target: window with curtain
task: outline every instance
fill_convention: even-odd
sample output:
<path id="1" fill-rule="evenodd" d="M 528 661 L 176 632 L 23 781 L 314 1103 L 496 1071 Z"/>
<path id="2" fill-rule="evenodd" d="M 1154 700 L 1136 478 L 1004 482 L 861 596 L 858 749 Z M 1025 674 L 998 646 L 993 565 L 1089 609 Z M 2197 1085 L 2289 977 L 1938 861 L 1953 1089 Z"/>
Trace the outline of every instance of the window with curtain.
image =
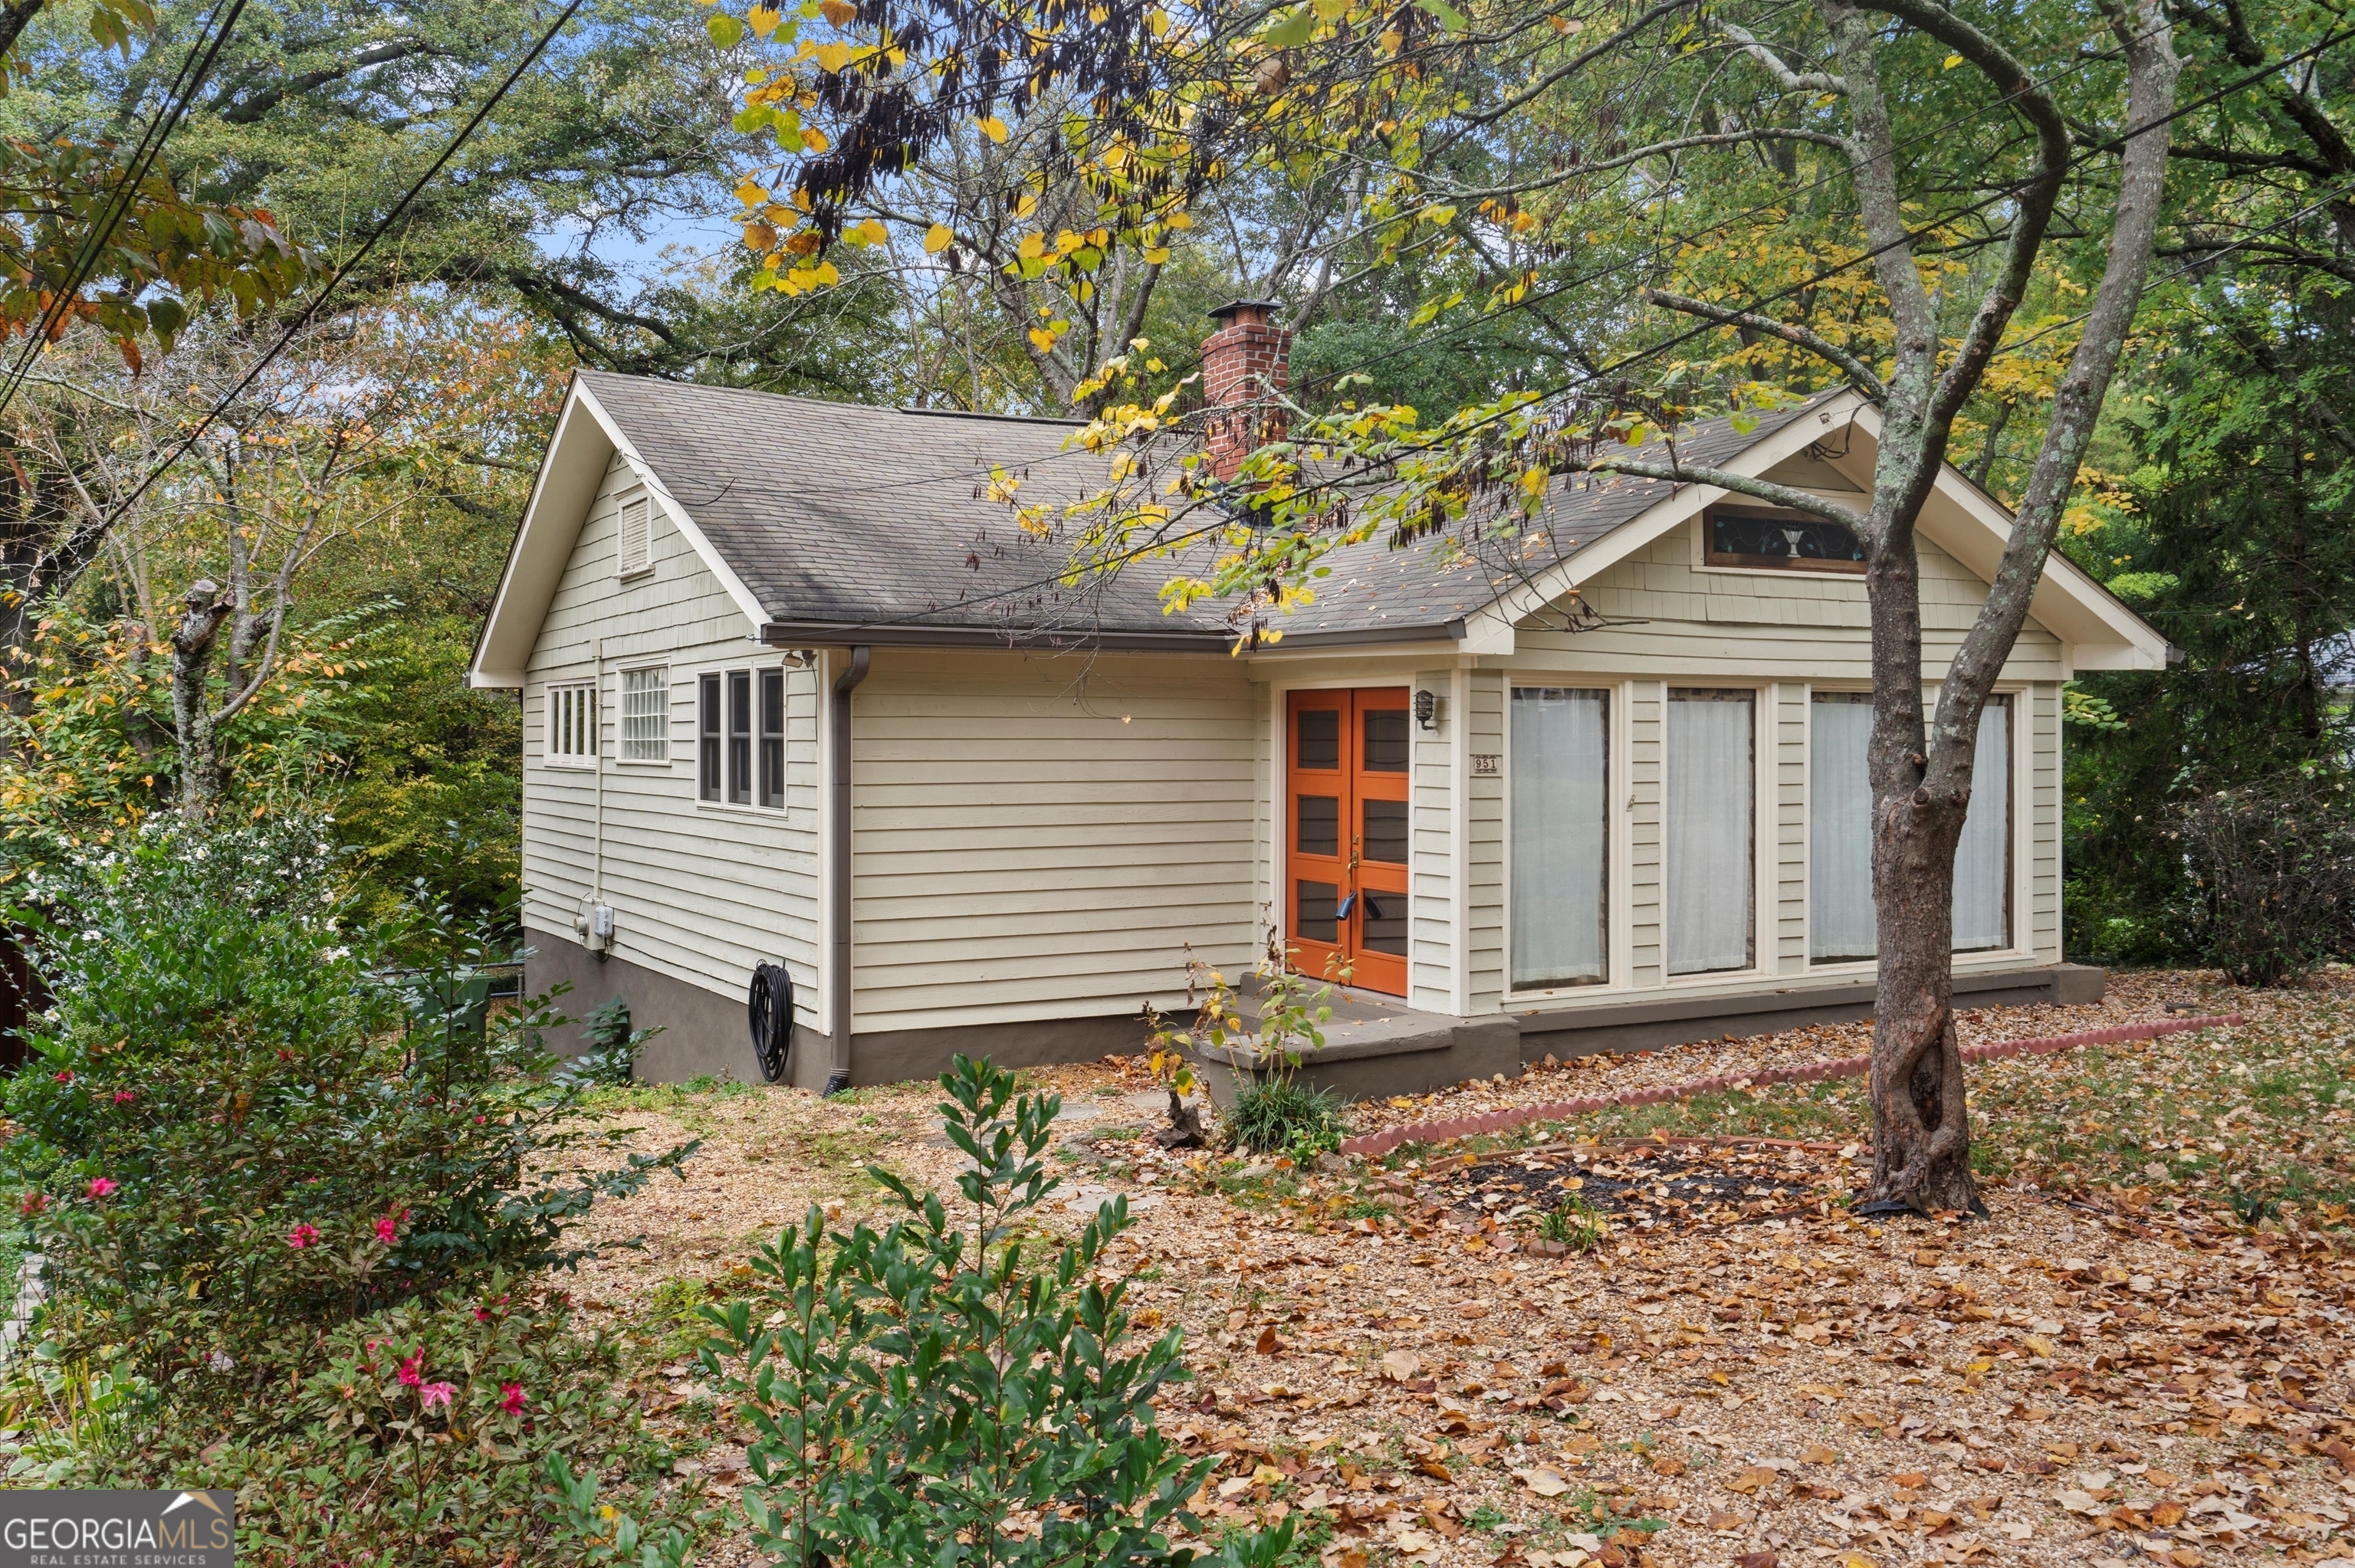
<path id="1" fill-rule="evenodd" d="M 2002 948 L 2010 946 L 2011 825 L 2011 699 L 2006 695 L 1990 696 L 1981 717 L 1976 746 L 1972 793 L 1955 855 L 1954 895 L 1954 950 L 1966 951 Z"/>
<path id="2" fill-rule="evenodd" d="M 1877 952 L 1876 920 L 1871 887 L 1870 793 L 1866 754 L 1872 724 L 1871 698 L 1864 693 L 1814 693 L 1810 711 L 1809 825 L 1809 956 L 1816 963 L 1870 959 Z"/>
<path id="3" fill-rule="evenodd" d="M 1603 690 L 1516 687 L 1510 703 L 1510 847 L 1509 949 L 1512 989 L 1529 990 L 1603 982 L 1607 978 L 1608 813 L 1607 749 L 1608 696 Z"/>
<path id="4" fill-rule="evenodd" d="M 1878 951 L 1871 884 L 1871 801 L 1866 753 L 1872 723 L 1870 698 L 1865 694 L 1817 693 L 1811 703 L 1809 793 L 1810 846 L 1809 952 L 1814 962 L 1870 959 Z M 1953 950 L 1999 949 L 2010 946 L 2011 825 L 2011 697 L 1992 696 L 1982 716 L 1975 755 L 1973 793 L 1955 858 Z"/>
<path id="5" fill-rule="evenodd" d="M 1753 968 L 1755 693 L 1744 690 L 1670 689 L 1666 728 L 1667 830 L 1665 892 L 1668 973 L 1680 975 Z"/>

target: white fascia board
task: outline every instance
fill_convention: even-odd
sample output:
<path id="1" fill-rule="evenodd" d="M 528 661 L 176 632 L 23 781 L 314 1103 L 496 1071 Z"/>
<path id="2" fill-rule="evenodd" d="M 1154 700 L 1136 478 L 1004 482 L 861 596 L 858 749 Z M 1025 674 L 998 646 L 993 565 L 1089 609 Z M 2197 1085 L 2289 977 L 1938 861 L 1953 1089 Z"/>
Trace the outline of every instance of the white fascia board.
<path id="1" fill-rule="evenodd" d="M 485 621 L 465 681 L 475 689 L 520 689 L 549 606 L 612 454 L 612 441 L 596 419 L 581 412 L 586 397 L 577 381 L 568 394 L 556 428 L 543 456 L 523 518 L 508 552 L 492 609 Z"/>
<path id="2" fill-rule="evenodd" d="M 2045 568 L 2030 602 L 2030 618 L 2065 643 L 2067 663 L 2075 670 L 2166 669 L 2167 640 L 2066 556 L 2056 550 L 2048 554 Z M 2004 508 L 1946 463 L 1916 524 L 1922 533 L 1984 581 L 1993 581 L 2014 522 Z M 1858 411 L 1856 424 L 1877 445 L 1881 427 L 1878 410 L 1868 406 Z"/>
<path id="3" fill-rule="evenodd" d="M 1513 651 L 1513 629 L 1519 620 L 1561 599 L 1678 526 L 1729 493 L 1714 485 L 1687 484 L 1557 566 L 1519 585 L 1467 620 L 1464 652 L 1508 654 Z M 1746 477 L 1758 475 L 1796 456 L 1849 422 L 1867 401 L 1850 388 L 1715 466 Z"/>
<path id="4" fill-rule="evenodd" d="M 526 672 L 549 606 L 613 453 L 619 453 L 747 619 L 754 635 L 768 618 L 763 609 L 590 391 L 576 380 L 569 394 L 540 467 L 466 679 L 469 687 L 518 689 L 525 683 Z"/>
<path id="5" fill-rule="evenodd" d="M 689 514 L 600 404 L 584 389 L 580 394 L 581 399 L 648 492 L 658 500 L 666 515 L 688 543 L 750 623 L 749 635 L 756 636 L 770 618 L 766 609 L 714 547 Z"/>

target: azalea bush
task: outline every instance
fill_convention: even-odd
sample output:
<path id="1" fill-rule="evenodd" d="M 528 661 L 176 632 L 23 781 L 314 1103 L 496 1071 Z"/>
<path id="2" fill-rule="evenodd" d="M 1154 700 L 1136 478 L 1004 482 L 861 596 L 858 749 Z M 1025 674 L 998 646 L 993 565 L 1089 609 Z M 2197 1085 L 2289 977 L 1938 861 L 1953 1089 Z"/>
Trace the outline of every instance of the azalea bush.
<path id="1" fill-rule="evenodd" d="M 31 1057 L 7 1090 L 16 1133 L 0 1152 L 56 1273 L 47 1337 L 69 1350 L 134 1346 L 141 1373 L 176 1391 L 227 1393 L 215 1368 L 221 1360 L 252 1367 L 257 1388 L 310 1370 L 327 1329 L 386 1304 L 461 1286 L 491 1270 L 527 1272 L 568 1264 L 578 1255 L 565 1231 L 600 1198 L 632 1192 L 689 1150 L 658 1159 L 610 1153 L 541 1042 L 557 1017 L 546 998 L 486 1021 L 472 978 L 498 955 L 442 909 L 423 909 L 405 928 L 350 927 L 323 829 L 297 816 L 197 836 L 163 819 L 111 851 L 27 877 L 22 913 L 56 1002 L 31 1030 Z"/>

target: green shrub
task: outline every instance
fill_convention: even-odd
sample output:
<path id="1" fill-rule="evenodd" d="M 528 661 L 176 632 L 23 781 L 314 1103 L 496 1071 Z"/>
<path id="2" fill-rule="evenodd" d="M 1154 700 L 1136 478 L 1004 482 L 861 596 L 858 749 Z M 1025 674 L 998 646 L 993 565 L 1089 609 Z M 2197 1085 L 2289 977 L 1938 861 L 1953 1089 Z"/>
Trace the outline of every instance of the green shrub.
<path id="1" fill-rule="evenodd" d="M 82 1411 L 81 1420 L 35 1427 L 12 1482 L 58 1487 L 215 1487 L 237 1490 L 239 1561 L 261 1565 L 367 1563 L 379 1568 L 533 1557 L 559 1514 L 543 1479 L 548 1459 L 567 1456 L 628 1478 L 622 1499 L 663 1515 L 669 1529 L 687 1521 L 680 1501 L 654 1492 L 675 1456 L 642 1427 L 619 1392 L 626 1365 L 614 1340 L 578 1330 L 557 1297 L 495 1274 L 474 1292 L 406 1303 L 334 1328 L 320 1344 L 319 1368 L 293 1387 L 248 1403 L 225 1423 L 187 1416 L 133 1372 L 99 1373 L 95 1389 L 74 1387 L 74 1364 L 57 1360 L 52 1348 L 35 1361 L 31 1380 L 41 1401 Z M 234 1384 L 240 1370 L 225 1365 L 213 1375 Z"/>
<path id="2" fill-rule="evenodd" d="M 631 1012 L 625 1001 L 617 996 L 585 1015 L 580 1030 L 582 1050 L 568 1068 L 570 1074 L 589 1083 L 606 1086 L 626 1085 L 633 1080 L 636 1060 L 645 1043 L 662 1032 L 661 1028 L 633 1030 Z"/>
<path id="3" fill-rule="evenodd" d="M 1192 1552 L 1170 1547 L 1172 1527 L 1200 1528 L 1185 1505 L 1216 1460 L 1187 1460 L 1156 1427 L 1152 1395 L 1185 1377 L 1176 1330 L 1141 1348 L 1132 1344 L 1122 1285 L 1091 1278 L 1111 1240 L 1129 1224 L 1124 1199 L 1107 1203 L 1067 1243 L 1033 1240 L 1040 1204 L 1055 1187 L 1041 1160 L 1060 1099 L 1017 1095 L 1012 1075 L 960 1057 L 943 1079 L 944 1130 L 972 1163 L 959 1179 L 960 1207 L 915 1193 L 879 1168 L 871 1172 L 905 1211 L 888 1231 L 830 1232 L 817 1209 L 754 1260 L 760 1283 L 750 1296 L 703 1309 L 715 1330 L 704 1363 L 756 1432 L 744 1500 L 759 1549 L 801 1567 L 898 1568 L 910 1563 L 1060 1565 L 1080 1568 L 1185 1563 Z M 1225 1563 L 1272 1564 L 1292 1542 L 1289 1520 L 1271 1532 L 1232 1536 L 1221 1548 Z"/>
<path id="4" fill-rule="evenodd" d="M 138 1372 L 186 1397 L 229 1392 L 206 1367 L 217 1354 L 254 1369 L 257 1389 L 309 1371 L 331 1326 L 407 1298 L 456 1287 L 496 1268 L 517 1275 L 569 1263 L 580 1255 L 564 1233 L 599 1197 L 627 1192 L 687 1156 L 585 1159 L 602 1138 L 581 1120 L 581 1087 L 553 1077 L 540 1032 L 559 1020 L 543 999 L 485 1022 L 469 984 L 490 955 L 439 909 L 389 936 L 346 929 L 325 844 L 300 822 L 273 821 L 198 837 L 165 824 L 123 848 L 32 880 L 27 922 L 56 1004 L 30 1031 L 31 1059 L 7 1086 L 7 1109 L 19 1129 L 0 1152 L 51 1263 L 55 1298 L 43 1330 L 69 1357 L 108 1346 L 133 1346 Z M 394 980 L 379 974 L 402 948 L 431 962 Z"/>
<path id="5" fill-rule="evenodd" d="M 2177 809 L 2170 835 L 2181 845 L 2198 899 L 2194 928 L 2209 957 L 2242 985 L 2272 986 L 2299 980 L 2335 958 L 2355 956 L 2355 800 L 2342 777 L 2302 771 L 2243 788 L 2214 791 Z"/>
<path id="6" fill-rule="evenodd" d="M 1224 1118 L 1226 1135 L 1231 1146 L 1260 1154 L 1287 1153 L 1303 1164 L 1338 1146 L 1343 1133 L 1342 1101 L 1330 1091 L 1307 1089 L 1292 1074 L 1280 1072 L 1245 1086 Z"/>

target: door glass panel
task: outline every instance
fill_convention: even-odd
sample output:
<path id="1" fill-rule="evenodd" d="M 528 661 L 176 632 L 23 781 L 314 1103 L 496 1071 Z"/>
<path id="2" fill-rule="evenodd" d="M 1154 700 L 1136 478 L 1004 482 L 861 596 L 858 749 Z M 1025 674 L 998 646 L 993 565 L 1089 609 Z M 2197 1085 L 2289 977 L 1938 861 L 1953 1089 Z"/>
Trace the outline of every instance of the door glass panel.
<path id="1" fill-rule="evenodd" d="M 1361 895 L 1363 950 L 1373 953 L 1402 957 L 1407 953 L 1408 899 L 1404 894 L 1386 892 L 1368 892 Z"/>
<path id="2" fill-rule="evenodd" d="M 1297 714 L 1296 766 L 1303 768 L 1331 770 L 1340 768 L 1340 714 L 1334 710 L 1305 710 Z"/>
<path id="3" fill-rule="evenodd" d="M 1408 803 L 1401 800 L 1367 800 L 1361 801 L 1362 827 L 1362 856 L 1365 861 L 1404 865 L 1409 858 Z"/>
<path id="4" fill-rule="evenodd" d="M 1401 773 L 1408 771 L 1409 715 L 1404 709 L 1370 710 L 1364 714 L 1363 767 L 1366 771 Z"/>
<path id="5" fill-rule="evenodd" d="M 1301 938 L 1332 944 L 1338 942 L 1337 910 L 1339 891 L 1335 884 L 1302 880 L 1296 882 L 1296 914 L 1294 935 Z"/>
<path id="6" fill-rule="evenodd" d="M 1297 798 L 1297 822 L 1295 846 L 1297 853 L 1324 855 L 1338 855 L 1339 801 L 1337 797 L 1302 795 Z"/>
<path id="7" fill-rule="evenodd" d="M 1604 982 L 1607 977 L 1608 800 L 1608 694 L 1601 690 L 1516 687 L 1511 694 L 1510 851 L 1510 973 L 1516 990 Z"/>

